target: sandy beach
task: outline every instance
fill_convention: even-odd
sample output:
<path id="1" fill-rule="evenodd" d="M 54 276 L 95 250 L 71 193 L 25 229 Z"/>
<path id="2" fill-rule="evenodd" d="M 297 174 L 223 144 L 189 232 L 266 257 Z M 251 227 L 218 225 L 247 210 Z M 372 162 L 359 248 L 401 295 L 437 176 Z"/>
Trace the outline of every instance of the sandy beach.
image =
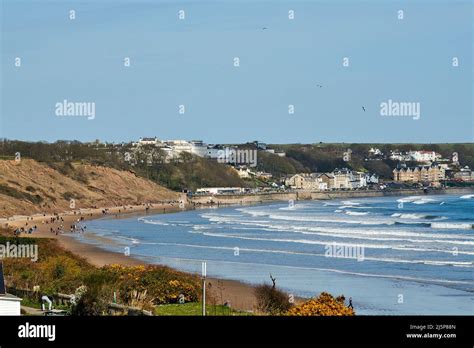
<path id="1" fill-rule="evenodd" d="M 77 223 L 83 218 L 82 225 L 87 227 L 86 221 L 103 217 L 116 218 L 125 218 L 133 216 L 142 216 L 148 214 L 170 213 L 190 209 L 189 205 L 181 206 L 177 203 L 155 203 L 146 205 L 130 205 L 114 207 L 104 207 L 78 210 L 55 214 L 38 214 L 31 216 L 24 216 L 7 219 L 1 226 L 7 229 L 9 235 L 13 235 L 15 230 L 22 227 L 26 229 L 36 226 L 35 232 L 30 233 L 21 233 L 20 237 L 49 238 L 56 239 L 62 247 L 84 258 L 90 263 L 97 267 L 113 264 L 118 264 L 126 266 L 133 266 L 146 264 L 148 262 L 124 254 L 105 250 L 96 246 L 80 242 L 71 234 L 83 232 L 70 232 L 70 226 Z M 254 311 L 256 307 L 256 301 L 253 286 L 238 281 L 223 279 L 207 278 L 208 301 L 211 305 L 213 301 L 219 304 L 224 301 L 230 302 L 233 308 L 245 311 Z M 59 233 L 51 232 L 51 228 L 55 232 L 58 228 L 63 231 Z M 51 218 L 60 219 L 50 223 Z M 107 210 L 106 215 L 102 212 Z"/>
<path id="2" fill-rule="evenodd" d="M 0 220 L 0 226 L 10 235 L 14 235 L 14 230 L 21 228 L 27 230 L 34 226 L 38 227 L 31 233 L 21 233 L 20 237 L 55 238 L 61 246 L 75 254 L 85 258 L 88 262 L 97 267 L 113 264 L 120 264 L 126 266 L 133 266 L 147 264 L 146 260 L 136 258 L 120 253 L 106 250 L 94 245 L 81 242 L 72 235 L 82 233 L 78 230 L 71 232 L 71 225 L 76 224 L 82 220 L 81 226 L 87 227 L 87 222 L 94 219 L 107 218 L 117 219 L 176 212 L 193 209 L 193 205 L 189 204 L 181 205 L 177 202 L 165 202 L 159 203 L 80 209 L 60 213 L 38 214 L 30 216 L 17 216 Z M 219 304 L 226 301 L 231 303 L 234 308 L 246 311 L 253 311 L 256 307 L 256 299 L 254 295 L 254 286 L 236 280 L 208 278 L 208 294 Z M 86 228 L 85 237 L 97 239 L 103 238 L 88 232 Z M 450 190 L 450 193 L 465 193 L 473 190 Z M 106 238 L 102 241 L 98 241 L 105 245 L 112 242 Z M 60 233 L 56 233 L 59 227 Z M 56 220 L 51 222 L 52 217 Z"/>

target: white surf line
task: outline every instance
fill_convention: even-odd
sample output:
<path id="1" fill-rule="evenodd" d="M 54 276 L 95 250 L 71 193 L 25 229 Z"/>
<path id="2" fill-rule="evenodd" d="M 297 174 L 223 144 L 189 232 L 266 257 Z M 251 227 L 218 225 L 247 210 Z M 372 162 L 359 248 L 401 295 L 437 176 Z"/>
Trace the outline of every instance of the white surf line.
<path id="1" fill-rule="evenodd" d="M 297 226 L 281 225 L 275 225 L 268 221 L 248 221 L 221 219 L 216 218 L 209 220 L 220 224 L 233 224 L 241 226 L 246 226 L 265 227 L 271 230 L 282 232 L 322 235 L 341 236 L 347 235 L 347 238 L 362 239 L 364 237 L 357 237 L 357 235 L 374 235 L 372 236 L 382 235 L 399 237 L 406 236 L 427 238 L 427 239 L 414 240 L 395 238 L 368 238 L 366 239 L 379 240 L 405 240 L 413 242 L 433 242 L 440 243 L 461 244 L 474 245 L 474 237 L 469 235 L 451 234 L 427 233 L 420 233 L 403 230 L 359 230 L 345 228 L 325 227 Z M 446 241 L 434 240 L 429 238 L 443 238 L 447 239 Z M 450 238 L 466 239 L 467 241 L 450 240 Z"/>
<path id="2" fill-rule="evenodd" d="M 259 263 L 248 262 L 228 261 L 208 259 L 198 259 L 163 256 L 153 256 L 136 254 L 134 255 L 149 258 L 157 258 L 185 261 L 199 262 L 199 263 L 204 261 L 210 264 L 215 263 L 220 263 L 237 264 L 249 266 L 251 265 L 260 266 L 280 267 L 282 268 L 306 270 L 322 271 L 366 277 L 383 278 L 401 280 L 406 280 L 415 282 L 428 283 L 457 284 L 461 284 L 474 285 L 474 282 L 460 281 L 440 279 L 422 278 L 411 277 L 405 276 L 391 275 L 371 274 L 339 270 L 323 268 L 304 267 L 296 266 L 282 265 Z M 234 277 L 229 279 L 235 279 Z"/>
<path id="3" fill-rule="evenodd" d="M 474 265 L 474 263 L 472 262 L 438 261 L 436 260 L 410 260 L 398 259 L 384 258 L 368 257 L 364 256 L 363 260 L 365 260 L 380 262 L 405 263 L 415 264 L 438 265 L 442 266 L 445 265 L 460 265 L 466 267 L 470 267 L 470 265 Z M 243 251 L 261 253 L 276 253 L 307 256 L 326 257 L 326 254 L 309 253 L 293 251 L 279 250 L 260 249 L 244 248 L 238 247 L 239 252 Z M 145 242 L 140 244 L 171 246 L 180 246 L 196 248 L 209 249 L 225 250 L 234 251 L 236 247 L 216 246 L 201 245 L 191 244 L 175 243 L 155 242 Z"/>
<path id="4" fill-rule="evenodd" d="M 316 235 L 326 237 L 330 237 L 352 239 L 357 239 L 369 241 L 404 241 L 416 243 L 430 243 L 470 245 L 474 245 L 474 241 L 471 236 L 455 235 L 418 234 L 402 231 L 397 231 L 400 233 L 395 233 L 375 231 L 374 232 L 366 231 L 355 231 L 343 230 L 321 227 L 294 227 L 290 228 L 284 225 L 248 224 L 251 226 L 256 226 L 261 230 L 272 232 L 299 233 L 305 235 Z M 230 229 L 237 230 L 244 229 L 246 228 L 240 227 L 230 227 Z M 393 236 L 398 238 L 389 237 L 377 238 L 377 235 L 386 236 Z M 407 237 L 421 237 L 426 239 L 411 239 Z M 207 231 L 218 226 L 212 225 L 207 228 Z M 441 239 L 428 239 L 430 238 L 443 238 Z M 447 238 L 459 238 L 460 240 Z M 241 225 L 249 225 L 244 223 Z M 257 228 L 249 228 L 253 230 Z"/>
<path id="5" fill-rule="evenodd" d="M 328 242 L 305 240 L 279 239 L 258 238 L 252 237 L 247 237 L 232 235 L 225 235 L 217 233 L 209 232 L 188 231 L 188 233 L 202 234 L 208 236 L 214 237 L 229 238 L 249 240 L 257 240 L 271 242 L 284 242 L 305 244 L 326 245 L 328 244 Z M 405 251 L 439 252 L 453 254 L 453 250 L 427 249 L 406 247 L 402 245 L 394 246 L 390 246 L 370 244 L 363 244 L 343 243 L 347 246 L 351 246 L 356 247 L 364 246 L 365 248 L 376 249 L 389 249 Z M 460 251 L 455 251 L 459 254 L 474 255 L 474 252 Z"/>
<path id="6" fill-rule="evenodd" d="M 420 233 L 404 230 L 378 230 L 368 229 L 364 230 L 358 229 L 352 229 L 328 227 L 295 226 L 267 224 L 255 224 L 242 222 L 240 225 L 247 226 L 252 226 L 268 228 L 268 230 L 272 230 L 282 232 L 287 232 L 311 234 L 319 235 L 330 234 L 346 235 L 348 238 L 352 238 L 348 236 L 368 235 L 367 236 L 383 236 L 406 237 L 418 237 L 427 238 L 427 240 L 413 240 L 416 241 L 425 241 L 429 242 L 433 240 L 428 238 L 439 238 L 454 241 L 452 238 L 464 239 L 468 241 L 472 241 L 474 246 L 474 236 L 459 234 Z M 379 240 L 389 240 L 388 238 Z"/>

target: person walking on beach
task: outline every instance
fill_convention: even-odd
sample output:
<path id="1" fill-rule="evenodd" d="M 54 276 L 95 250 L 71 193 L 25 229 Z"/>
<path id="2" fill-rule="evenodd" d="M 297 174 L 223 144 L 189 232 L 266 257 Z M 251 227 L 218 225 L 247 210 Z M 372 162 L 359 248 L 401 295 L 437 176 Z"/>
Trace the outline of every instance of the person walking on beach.
<path id="1" fill-rule="evenodd" d="M 351 296 L 349 299 L 349 303 L 348 308 L 349 308 L 353 309 L 352 298 Z"/>

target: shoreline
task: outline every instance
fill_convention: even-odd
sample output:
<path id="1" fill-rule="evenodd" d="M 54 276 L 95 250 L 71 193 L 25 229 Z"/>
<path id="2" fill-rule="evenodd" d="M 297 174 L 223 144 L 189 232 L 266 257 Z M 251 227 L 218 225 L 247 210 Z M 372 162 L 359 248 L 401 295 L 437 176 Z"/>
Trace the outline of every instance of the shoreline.
<path id="1" fill-rule="evenodd" d="M 113 264 L 118 264 L 126 266 L 135 266 L 153 263 L 132 256 L 128 256 L 123 253 L 108 250 L 93 244 L 81 241 L 73 236 L 76 232 L 69 232 L 68 227 L 72 224 L 78 223 L 83 218 L 82 222 L 102 218 L 113 218 L 122 219 L 135 216 L 140 217 L 150 215 L 163 214 L 212 207 L 226 207 L 239 204 L 230 204 L 200 205 L 196 207 L 188 204 L 180 208 L 179 204 L 173 203 L 156 203 L 150 204 L 132 205 L 104 208 L 81 209 L 79 214 L 73 211 L 57 214 L 36 214 L 29 217 L 17 217 L 13 220 L 8 220 L 6 228 L 10 233 L 14 228 L 37 226 L 36 230 L 30 234 L 21 232 L 20 237 L 47 238 L 56 239 L 61 247 L 84 258 L 90 263 L 97 267 Z M 208 292 L 219 302 L 226 301 L 231 303 L 233 308 L 244 311 L 254 311 L 256 307 L 256 299 L 254 295 L 255 286 L 238 280 L 211 278 L 206 279 L 213 289 Z M 472 188 L 466 189 L 442 190 L 446 192 L 434 192 L 430 194 L 458 194 L 474 192 Z M 51 228 L 56 229 L 61 226 L 66 227 L 65 232 L 56 234 L 51 232 Z M 348 194 L 335 197 L 329 199 L 348 198 L 357 198 L 352 195 Z M 45 222 L 58 215 L 61 220 L 53 222 Z M 372 195 L 357 195 L 358 198 L 374 197 Z M 246 202 L 245 205 L 260 204 L 260 202 Z M 278 202 L 283 200 L 271 200 L 262 203 Z M 405 192 L 396 192 L 401 196 L 406 195 Z M 102 214 L 104 210 L 108 210 L 106 214 Z M 338 194 L 351 193 L 349 192 L 341 192 Z M 427 194 L 422 191 L 418 194 Z"/>
<path id="2" fill-rule="evenodd" d="M 42 221 L 50 219 L 55 214 L 35 215 L 26 221 L 26 217 L 8 222 L 10 226 L 6 227 L 8 235 L 12 235 L 12 228 L 24 227 L 27 222 L 29 226 L 37 224 L 37 230 L 29 234 L 21 232 L 20 237 L 33 238 L 48 238 L 57 240 L 60 246 L 74 254 L 84 258 L 88 262 L 94 266 L 99 268 L 107 265 L 118 264 L 131 267 L 140 265 L 155 264 L 136 257 L 128 256 L 123 253 L 108 250 L 90 243 L 81 242 L 74 234 L 68 231 L 59 234 L 51 233 L 50 228 L 57 228 L 62 223 L 65 227 L 77 222 L 78 217 L 84 216 L 83 222 L 103 218 L 112 218 L 123 219 L 133 217 L 180 212 L 181 211 L 191 210 L 189 206 L 183 209 L 176 205 L 171 204 L 161 205 L 154 204 L 147 212 L 143 209 L 143 205 L 129 207 L 127 212 L 122 212 L 114 216 L 119 210 L 123 211 L 123 206 L 108 208 L 110 213 L 106 215 L 102 215 L 102 208 L 93 208 L 87 215 L 67 214 L 58 214 L 65 221 L 58 221 L 51 223 L 42 223 Z M 207 277 L 208 292 L 218 303 L 227 301 L 231 303 L 233 308 L 242 311 L 255 311 L 257 303 L 254 294 L 255 286 L 236 280 Z M 176 269 L 181 272 L 192 274 L 192 273 Z M 208 304 L 212 303 L 208 298 Z"/>

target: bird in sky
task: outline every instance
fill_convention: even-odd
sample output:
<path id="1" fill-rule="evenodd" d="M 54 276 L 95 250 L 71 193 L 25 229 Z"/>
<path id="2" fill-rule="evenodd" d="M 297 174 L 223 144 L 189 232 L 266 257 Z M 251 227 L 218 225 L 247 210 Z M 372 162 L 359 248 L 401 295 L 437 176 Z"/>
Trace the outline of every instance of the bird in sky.
<path id="1" fill-rule="evenodd" d="M 366 110 L 364 106 L 362 106 L 363 111 L 366 112 Z"/>
<path id="2" fill-rule="evenodd" d="M 262 30 L 267 30 L 268 28 L 267 27 L 263 27 Z"/>
<path id="3" fill-rule="evenodd" d="M 323 86 L 319 84 L 315 85 L 320 88 L 324 87 Z"/>

